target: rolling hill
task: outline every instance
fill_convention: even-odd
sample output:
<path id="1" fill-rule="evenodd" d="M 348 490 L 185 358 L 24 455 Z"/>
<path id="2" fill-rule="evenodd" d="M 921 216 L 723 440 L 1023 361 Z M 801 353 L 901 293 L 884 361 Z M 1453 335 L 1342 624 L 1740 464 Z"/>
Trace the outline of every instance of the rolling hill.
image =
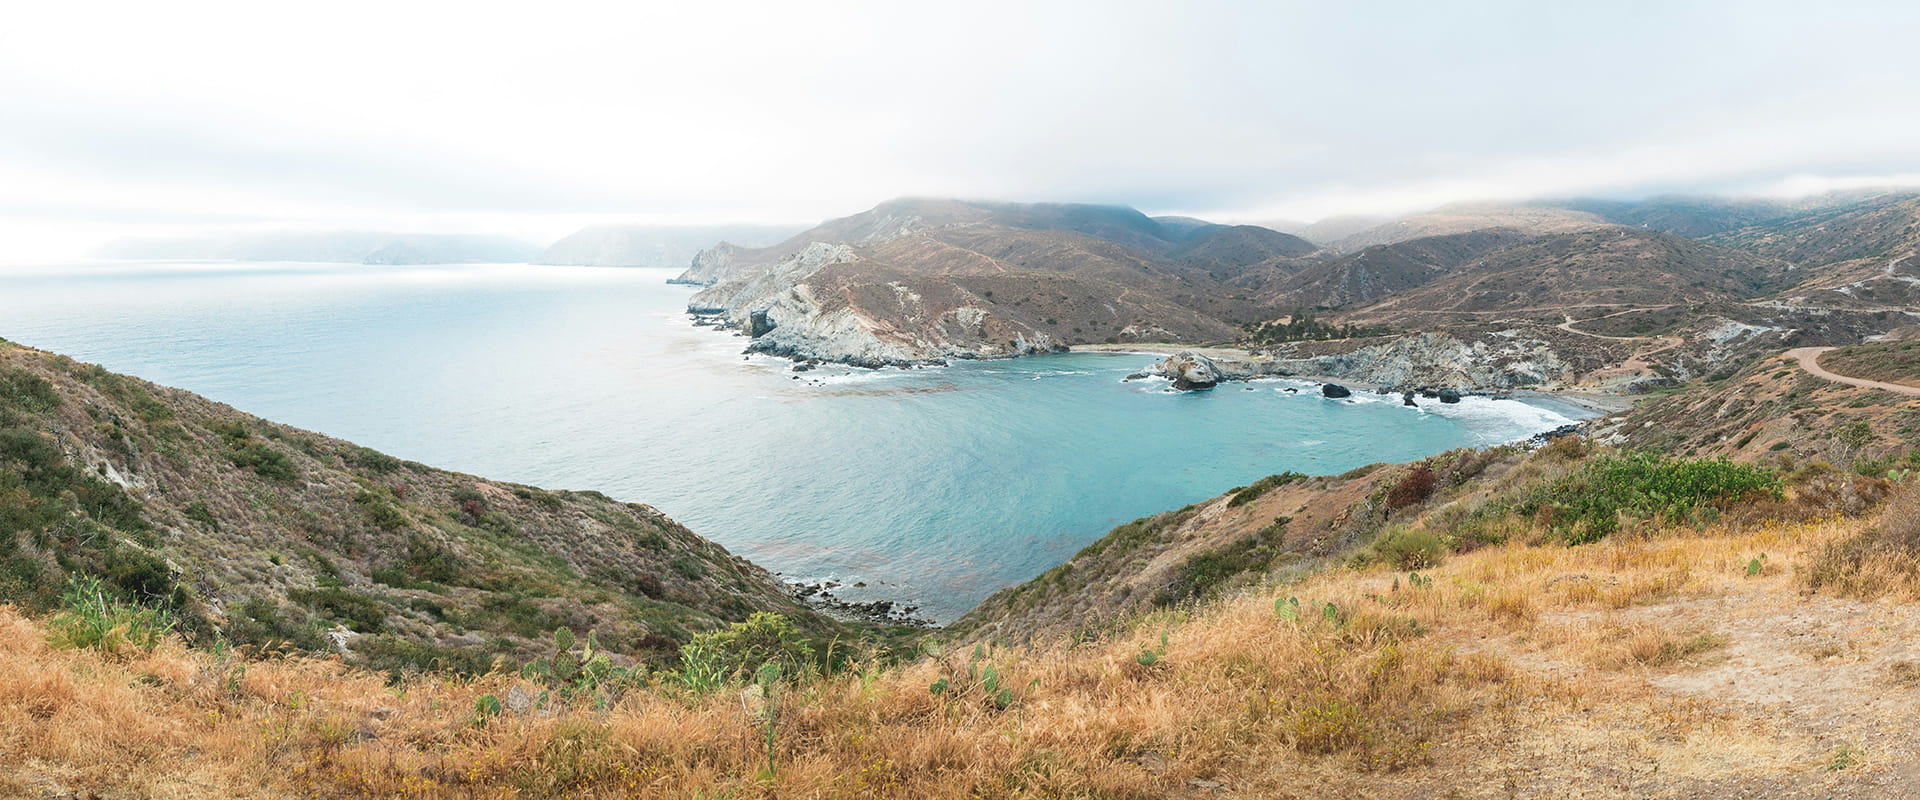
<path id="1" fill-rule="evenodd" d="M 689 302 L 694 311 L 720 315 L 755 335 L 754 348 L 766 352 L 868 365 L 921 363 L 955 357 L 993 357 L 1057 350 L 1073 344 L 1138 341 L 1226 341 L 1237 335 L 1233 321 L 1257 319 L 1265 309 L 1222 286 L 1219 279 L 1261 261 L 1294 257 L 1315 249 L 1303 240 L 1264 229 L 1160 221 L 1123 207 L 1058 204 L 1018 204 L 911 198 L 886 202 L 864 213 L 830 221 L 769 248 L 720 247 L 703 253 L 680 279 L 709 286 Z"/>
<path id="2" fill-rule="evenodd" d="M 158 605 L 176 617 L 191 641 L 332 654 L 378 669 L 405 670 L 433 666 L 476 672 L 500 654 L 521 661 L 540 651 L 555 627 L 597 631 L 602 646 L 621 657 L 643 659 L 674 652 L 692 633 L 773 610 L 821 632 L 839 628 L 791 598 L 778 579 L 650 508 L 589 492 L 550 491 L 433 469 L 325 436 L 265 421 L 204 398 L 0 340 L 0 599 L 33 610 L 55 606 L 70 576 L 101 575 L 110 596 Z"/>

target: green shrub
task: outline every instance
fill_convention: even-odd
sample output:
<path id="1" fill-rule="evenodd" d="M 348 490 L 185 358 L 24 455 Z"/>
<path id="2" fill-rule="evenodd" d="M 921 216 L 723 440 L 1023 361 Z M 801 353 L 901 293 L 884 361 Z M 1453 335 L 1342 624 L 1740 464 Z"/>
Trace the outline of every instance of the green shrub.
<path id="1" fill-rule="evenodd" d="M 303 612 L 293 608 L 294 616 L 286 613 L 271 600 L 255 597 L 231 606 L 228 615 L 227 637 L 235 644 L 253 647 L 263 652 L 284 649 L 310 652 L 322 649 L 326 644 L 319 632 L 307 622 Z"/>
<path id="2" fill-rule="evenodd" d="M 1763 497 L 1782 498 L 1782 479 L 1765 468 L 1716 459 L 1666 459 L 1650 452 L 1604 458 L 1532 491 L 1515 506 L 1517 513 L 1543 521 L 1550 530 L 1571 545 L 1595 541 L 1619 529 L 1622 516 L 1655 519 L 1668 522 L 1704 519 L 1741 501 Z"/>
<path id="3" fill-rule="evenodd" d="M 388 474 L 401 468 L 401 460 L 368 448 L 351 446 L 340 455 L 346 465 L 359 468 L 377 474 Z"/>
<path id="4" fill-rule="evenodd" d="M 379 529 L 387 531 L 398 531 L 407 525 L 407 518 L 394 506 L 378 495 L 371 492 L 362 491 L 355 494 L 354 501 L 364 512 L 369 522 Z"/>
<path id="5" fill-rule="evenodd" d="M 1191 555 L 1176 570 L 1171 580 L 1152 599 L 1154 606 L 1165 607 L 1210 594 L 1237 576 L 1264 570 L 1273 560 L 1284 537 L 1289 518 L 1281 517 L 1259 531 L 1246 535 L 1224 547 Z"/>
<path id="6" fill-rule="evenodd" d="M 385 619 L 390 608 L 377 598 L 352 592 L 340 587 L 322 587 L 314 589 L 295 589 L 288 592 L 289 598 L 312 609 L 320 615 L 347 623 L 352 630 L 362 633 L 381 632 L 385 627 Z"/>
<path id="7" fill-rule="evenodd" d="M 1273 489 L 1307 478 L 1305 474 L 1290 471 L 1265 477 L 1249 486 L 1235 489 L 1227 504 L 1231 507 L 1237 507 L 1252 502 Z"/>
<path id="8" fill-rule="evenodd" d="M 124 546 L 108 549 L 105 554 L 104 575 L 127 596 L 140 603 L 183 605 L 185 601 L 185 591 L 175 583 L 171 570 L 162 559 L 143 551 Z"/>
<path id="9" fill-rule="evenodd" d="M 435 588 L 435 586 L 455 583 L 464 576 L 465 566 L 456 554 L 432 539 L 419 535 L 413 535 L 408 538 L 402 559 L 397 563 L 373 570 L 371 577 L 377 582 L 398 588 Z"/>
<path id="10" fill-rule="evenodd" d="M 382 634 L 362 637 L 353 642 L 352 649 L 363 667 L 386 674 L 390 680 L 398 680 L 407 676 L 425 673 L 434 673 L 473 676 L 485 674 L 493 667 L 495 655 L 482 648 L 473 646 L 449 647 L 417 642 L 391 635 Z"/>
<path id="11" fill-rule="evenodd" d="M 1181 509 L 1140 518 L 1116 527 L 1106 535 L 1085 547 L 1075 555 L 1074 560 L 1097 557 L 1110 549 L 1119 554 L 1128 553 L 1157 538 L 1189 519 L 1196 510 L 1190 505 Z"/>
<path id="12" fill-rule="evenodd" d="M 220 528 L 219 520 L 203 502 L 196 501 L 183 508 L 183 513 L 188 519 L 199 523 L 211 531 L 218 532 Z"/>
<path id="13" fill-rule="evenodd" d="M 59 647 L 96 649 L 113 654 L 124 654 L 134 650 L 151 651 L 175 628 L 175 621 L 166 610 L 133 603 L 124 603 L 112 599 L 101 581 L 93 576 L 78 575 L 69 577 L 68 588 L 62 599 L 63 610 L 49 622 L 51 644 Z"/>
<path id="14" fill-rule="evenodd" d="M 669 566 L 676 573 L 689 580 L 699 580 L 705 577 L 707 570 L 705 565 L 698 559 L 686 553 L 682 553 L 674 557 L 670 562 Z"/>
<path id="15" fill-rule="evenodd" d="M 682 685 L 698 690 L 712 688 L 720 682 L 731 682 L 757 672 L 763 664 L 778 663 L 785 675 L 804 676 L 817 662 L 816 646 L 787 617 L 771 612 L 756 612 L 746 621 L 734 623 L 723 629 L 696 634 L 681 650 L 682 669 L 678 677 Z"/>
<path id="16" fill-rule="evenodd" d="M 291 483 L 297 480 L 298 476 L 286 454 L 262 442 L 249 441 L 230 450 L 227 457 L 235 466 L 252 469 L 256 474 L 264 478 L 284 483 Z"/>
<path id="17" fill-rule="evenodd" d="M 129 532 L 142 532 L 149 529 L 140 505 L 116 485 L 70 465 L 58 447 L 48 438 L 29 429 L 0 429 L 0 490 L 10 487 L 21 489 L 34 498 L 34 511 L 19 519 L 26 526 L 15 530 L 43 527 L 66 517 L 68 499 L 95 521 Z"/>
<path id="18" fill-rule="evenodd" d="M 563 506 L 563 502 L 559 496 L 553 493 L 529 487 L 516 487 L 512 490 L 516 496 L 532 502 L 546 510 L 557 510 Z"/>
<path id="19" fill-rule="evenodd" d="M 1839 426 L 1835 430 L 1835 436 L 1844 444 L 1853 449 L 1857 449 L 1872 442 L 1876 437 L 1871 425 L 1867 420 L 1857 419 Z"/>
<path id="20" fill-rule="evenodd" d="M 10 367 L 0 371 L 0 407 L 6 407 L 30 413 L 41 413 L 52 410 L 59 405 L 60 399 L 50 381 L 21 367 Z"/>
<path id="21" fill-rule="evenodd" d="M 1439 537 L 1430 532 L 1402 527 L 1389 529 L 1376 542 L 1373 548 L 1379 559 L 1402 571 L 1434 568 L 1441 563 L 1446 549 Z"/>

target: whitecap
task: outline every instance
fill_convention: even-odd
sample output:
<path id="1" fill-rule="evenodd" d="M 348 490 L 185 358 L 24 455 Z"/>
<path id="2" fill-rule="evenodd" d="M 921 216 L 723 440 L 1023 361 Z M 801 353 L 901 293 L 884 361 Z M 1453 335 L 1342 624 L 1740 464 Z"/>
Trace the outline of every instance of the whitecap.
<path id="1" fill-rule="evenodd" d="M 1505 443 L 1527 438 L 1535 434 L 1579 421 L 1554 409 L 1518 400 L 1468 396 L 1453 404 L 1427 402 L 1418 407 L 1419 413 L 1447 418 L 1471 430 L 1475 437 L 1486 443 Z"/>

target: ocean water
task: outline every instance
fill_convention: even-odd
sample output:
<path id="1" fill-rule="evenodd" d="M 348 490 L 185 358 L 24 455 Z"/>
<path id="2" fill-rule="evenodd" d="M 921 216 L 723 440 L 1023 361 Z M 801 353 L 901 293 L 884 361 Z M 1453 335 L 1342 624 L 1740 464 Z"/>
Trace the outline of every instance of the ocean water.
<path id="1" fill-rule="evenodd" d="M 439 467 L 551 488 L 600 490 L 615 498 L 651 504 L 729 549 L 792 579 L 867 582 L 867 590 L 837 590 L 842 598 L 906 600 L 939 621 L 951 620 L 993 591 L 1051 568 L 1119 523 L 1209 497 L 1275 472 L 1338 473 L 1370 462 L 1410 460 L 1458 446 L 1498 444 L 1566 423 L 1580 412 L 1551 402 L 1475 399 L 1404 409 L 1396 396 L 1323 400 L 1313 384 L 1278 379 L 1177 394 L 1160 380 L 1122 381 L 1158 358 L 1151 355 L 1075 353 L 927 369 L 869 371 L 831 366 L 796 374 L 785 360 L 742 356 L 743 338 L 691 325 L 682 310 L 691 288 L 665 284 L 674 271 L 506 265 L 414 267 L 302 264 L 140 262 L 0 269 L 0 336 L 194 391 L 252 413 Z"/>

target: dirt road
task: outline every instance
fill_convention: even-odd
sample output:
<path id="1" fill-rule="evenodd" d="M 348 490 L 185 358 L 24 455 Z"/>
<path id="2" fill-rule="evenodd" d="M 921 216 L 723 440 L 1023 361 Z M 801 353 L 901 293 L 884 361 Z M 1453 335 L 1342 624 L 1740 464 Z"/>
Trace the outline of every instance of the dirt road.
<path id="1" fill-rule="evenodd" d="M 1828 380 L 1866 388 L 1879 389 L 1920 398 L 1920 387 L 1875 381 L 1836 374 L 1821 367 L 1818 363 L 1818 355 L 1834 348 L 1830 347 L 1803 347 L 1788 351 L 1788 355 L 1796 360 L 1801 368 L 1818 377 Z"/>

